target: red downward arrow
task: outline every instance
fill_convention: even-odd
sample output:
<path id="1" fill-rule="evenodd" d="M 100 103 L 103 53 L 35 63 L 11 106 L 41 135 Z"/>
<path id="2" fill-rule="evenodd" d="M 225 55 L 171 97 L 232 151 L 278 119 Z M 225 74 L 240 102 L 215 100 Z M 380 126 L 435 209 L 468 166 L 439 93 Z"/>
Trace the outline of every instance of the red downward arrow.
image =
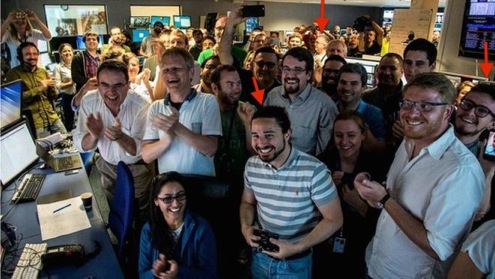
<path id="1" fill-rule="evenodd" d="M 255 91 L 251 93 L 256 100 L 257 100 L 260 105 L 263 105 L 264 94 L 265 90 L 263 89 L 260 90 L 258 87 L 257 81 L 255 77 L 253 76 L 252 78 L 255 89 Z"/>
<path id="2" fill-rule="evenodd" d="M 486 78 L 487 77 L 488 77 L 490 73 L 493 66 L 493 63 L 488 63 L 488 42 L 485 41 L 484 44 L 484 63 L 480 63 L 480 66 Z"/>
<path id="3" fill-rule="evenodd" d="M 320 31 L 326 30 L 325 29 L 329 21 L 329 18 L 325 18 L 324 15 L 324 6 L 325 8 L 324 0 L 321 0 L 320 12 L 320 16 L 319 18 L 315 18 L 315 20 L 317 23 L 319 27 Z"/>

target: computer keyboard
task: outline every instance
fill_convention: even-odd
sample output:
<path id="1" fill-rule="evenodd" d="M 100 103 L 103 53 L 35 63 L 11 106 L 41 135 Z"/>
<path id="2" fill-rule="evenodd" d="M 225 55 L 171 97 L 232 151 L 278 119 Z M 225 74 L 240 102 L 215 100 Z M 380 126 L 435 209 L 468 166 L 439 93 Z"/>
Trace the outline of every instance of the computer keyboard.
<path id="1" fill-rule="evenodd" d="M 20 258 L 17 264 L 13 274 L 12 279 L 37 279 L 39 272 L 42 268 L 42 263 L 41 256 L 46 253 L 47 247 L 47 243 L 40 243 L 34 244 L 30 243 L 26 243 L 24 247 Z"/>
<path id="2" fill-rule="evenodd" d="M 24 177 L 20 185 L 17 189 L 12 198 L 12 202 L 18 202 L 16 203 L 24 202 L 33 201 L 37 198 L 41 188 L 44 180 L 47 174 L 39 173 L 27 173 Z"/>

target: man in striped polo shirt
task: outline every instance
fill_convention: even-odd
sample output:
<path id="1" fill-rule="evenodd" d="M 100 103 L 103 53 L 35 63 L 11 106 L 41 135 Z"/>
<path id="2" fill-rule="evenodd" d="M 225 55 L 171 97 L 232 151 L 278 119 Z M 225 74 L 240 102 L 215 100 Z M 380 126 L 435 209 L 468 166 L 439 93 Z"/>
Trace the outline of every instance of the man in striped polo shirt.
<path id="1" fill-rule="evenodd" d="M 253 248 L 251 271 L 253 278 L 265 278 L 273 276 L 310 279 L 312 275 L 312 247 L 328 238 L 343 225 L 343 219 L 338 194 L 329 172 L 325 165 L 314 157 L 295 149 L 290 143 L 291 134 L 289 118 L 284 108 L 266 105 L 256 112 L 251 120 L 252 146 L 258 155 L 250 158 L 246 165 L 244 176 L 245 184 L 240 209 L 241 230 L 247 242 Z"/>

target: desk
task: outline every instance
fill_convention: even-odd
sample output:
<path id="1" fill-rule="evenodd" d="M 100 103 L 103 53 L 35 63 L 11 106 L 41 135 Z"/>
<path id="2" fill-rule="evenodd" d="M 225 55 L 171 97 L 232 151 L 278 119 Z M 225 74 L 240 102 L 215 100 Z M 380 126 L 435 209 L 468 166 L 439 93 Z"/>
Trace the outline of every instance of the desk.
<path id="1" fill-rule="evenodd" d="M 94 278 L 124 278 L 118 261 L 112 246 L 112 244 L 96 202 L 93 199 L 93 205 L 92 209 L 86 211 L 92 227 L 75 233 L 59 237 L 45 241 L 49 246 L 68 244 L 83 244 L 87 253 L 92 252 L 95 248 L 94 240 L 98 242 L 102 250 L 94 258 L 89 260 L 82 266 L 78 267 L 71 265 L 63 267 L 50 269 L 49 272 L 40 271 L 39 278 L 86 278 L 90 276 Z M 31 202 L 16 204 L 11 204 L 10 201 L 15 189 L 15 185 L 9 185 L 2 193 L 1 209 L 2 214 L 8 214 L 2 220 L 17 227 L 16 233 L 18 237 L 22 233 L 22 239 L 17 247 L 23 248 L 26 243 L 41 243 L 41 233 L 37 213 L 36 202 Z M 84 192 L 92 192 L 86 171 L 82 167 L 77 174 L 66 176 L 64 172 L 56 173 L 49 169 L 34 169 L 29 172 L 41 172 L 47 174 L 39 195 L 40 196 L 51 194 L 61 191 L 70 190 L 73 198 Z M 15 266 L 4 266 L 3 268 L 11 269 Z M 13 263 L 17 263 L 17 258 Z"/>

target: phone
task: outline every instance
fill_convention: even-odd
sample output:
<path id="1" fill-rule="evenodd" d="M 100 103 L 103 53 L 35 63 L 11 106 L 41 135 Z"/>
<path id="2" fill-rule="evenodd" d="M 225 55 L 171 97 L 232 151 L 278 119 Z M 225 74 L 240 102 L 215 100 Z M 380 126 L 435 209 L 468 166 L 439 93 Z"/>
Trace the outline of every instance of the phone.
<path id="1" fill-rule="evenodd" d="M 265 5 L 245 5 L 247 6 L 243 6 L 242 12 L 242 16 L 245 17 L 264 17 L 265 15 Z"/>
<path id="2" fill-rule="evenodd" d="M 68 175 L 77 174 L 78 172 L 77 168 L 76 170 L 70 170 L 65 172 L 66 177 Z"/>
<path id="3" fill-rule="evenodd" d="M 85 253 L 84 246 L 80 244 L 70 244 L 68 245 L 60 245 L 56 246 L 48 247 L 46 253 L 42 255 L 41 259 L 45 267 L 61 266 L 70 264 L 77 265 L 84 263 L 85 257 Z"/>
<path id="4" fill-rule="evenodd" d="M 488 160 L 493 161 L 495 161 L 495 146 L 494 142 L 495 138 L 495 130 L 491 130 L 488 137 L 487 143 L 484 149 L 483 157 Z"/>

